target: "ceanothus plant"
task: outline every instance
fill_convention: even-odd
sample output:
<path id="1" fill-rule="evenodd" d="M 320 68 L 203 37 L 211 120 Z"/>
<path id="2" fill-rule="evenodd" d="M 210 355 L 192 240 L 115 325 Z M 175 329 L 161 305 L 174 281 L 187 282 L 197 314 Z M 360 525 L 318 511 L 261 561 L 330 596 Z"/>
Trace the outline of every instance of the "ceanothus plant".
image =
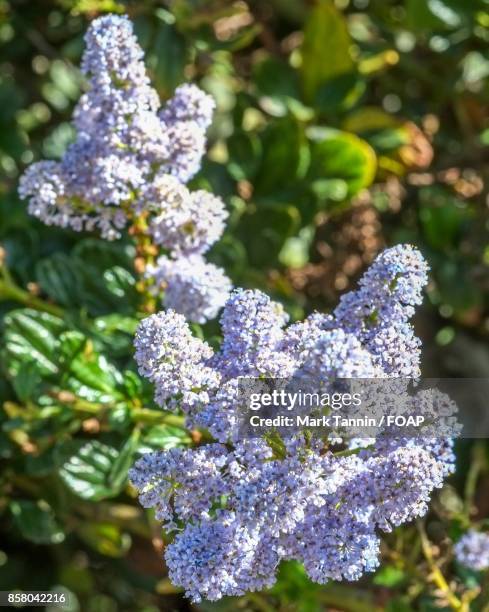
<path id="1" fill-rule="evenodd" d="M 221 317 L 223 340 L 217 353 L 206 342 L 193 336 L 184 318 L 172 310 L 152 315 L 141 322 L 134 342 L 140 373 L 155 385 L 155 402 L 168 409 L 182 408 L 190 425 L 205 427 L 217 441 L 192 449 L 175 449 L 143 455 L 131 470 L 130 479 L 139 492 L 142 506 L 155 508 L 157 517 L 174 536 L 165 553 L 170 579 L 194 601 L 213 600 L 269 587 L 275 582 L 277 569 L 282 560 L 300 560 L 311 579 L 321 584 L 331 580 L 356 580 L 379 565 L 379 534 L 426 513 L 431 494 L 453 470 L 454 459 L 450 440 L 380 435 L 366 445 L 353 440 L 347 452 L 335 450 L 335 441 L 298 434 L 282 439 L 240 435 L 237 411 L 239 377 L 288 377 L 298 371 L 313 372 L 326 380 L 336 377 L 379 378 L 414 377 L 419 375 L 420 345 L 409 322 L 427 281 L 427 266 L 421 254 L 411 246 L 401 245 L 383 251 L 363 277 L 358 290 L 343 296 L 333 315 L 315 314 L 286 328 L 287 316 L 282 307 L 259 291 L 236 290 L 227 302 Z"/>
<path id="2" fill-rule="evenodd" d="M 489 534 L 470 529 L 457 542 L 454 547 L 455 558 L 460 564 L 475 571 L 483 571 L 489 569 Z"/>
<path id="3" fill-rule="evenodd" d="M 222 236 L 227 213 L 222 199 L 202 190 L 192 192 L 184 185 L 198 172 L 205 150 L 207 129 L 211 123 L 215 104 L 211 97 L 192 84 L 181 85 L 163 107 L 146 74 L 142 51 L 133 32 L 132 24 L 127 17 L 110 15 L 95 19 L 85 35 L 86 48 L 82 60 L 82 71 L 88 81 L 88 89 L 78 102 L 72 117 L 77 139 L 69 147 L 60 161 L 43 161 L 32 164 L 21 178 L 19 190 L 21 196 L 29 199 L 28 212 L 47 224 L 70 228 L 75 231 L 98 230 L 103 238 L 110 240 L 120 237 L 122 229 L 129 226 L 129 233 L 137 237 L 138 271 L 143 273 L 142 288 L 149 296 L 168 288 L 162 302 L 195 321 L 201 322 L 214 317 L 225 302 L 231 289 L 230 281 L 221 270 L 201 257 Z M 167 256 L 155 262 L 159 249 L 164 249 Z"/>

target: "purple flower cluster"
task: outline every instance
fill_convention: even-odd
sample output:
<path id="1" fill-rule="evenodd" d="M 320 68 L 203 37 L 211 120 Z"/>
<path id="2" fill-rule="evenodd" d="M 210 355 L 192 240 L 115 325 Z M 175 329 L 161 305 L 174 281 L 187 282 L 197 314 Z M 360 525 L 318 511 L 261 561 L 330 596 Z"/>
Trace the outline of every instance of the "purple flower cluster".
<path id="1" fill-rule="evenodd" d="M 176 449 L 144 455 L 131 470 L 130 479 L 139 491 L 142 506 L 156 508 L 156 517 L 177 534 L 164 553 L 172 582 L 183 587 L 192 601 L 239 594 L 272 586 L 280 560 L 293 559 L 302 562 L 310 578 L 322 584 L 330 580 L 354 580 L 379 566 L 379 531 L 387 531 L 426 512 L 430 494 L 454 468 L 450 442 L 426 439 L 379 436 L 349 455 L 335 453 L 331 440 L 305 437 L 301 433 L 274 441 L 266 437 L 243 438 L 237 425 L 238 378 L 290 376 L 296 372 L 315 373 L 326 380 L 336 377 L 385 377 L 392 380 L 405 375 L 406 363 L 419 367 L 419 342 L 406 341 L 406 324 L 420 298 L 428 269 L 420 253 L 409 246 L 397 246 L 382 253 L 365 275 L 358 290 L 344 297 L 334 316 L 315 313 L 302 322 L 286 327 L 287 317 L 282 307 L 258 291 L 235 290 L 225 305 L 221 319 L 223 338 L 219 352 L 192 336 L 184 321 L 171 311 L 150 317 L 141 322 L 135 343 L 139 371 L 155 384 L 157 403 L 166 408 L 180 407 L 187 415 L 190 424 L 206 427 L 218 441 L 195 449 Z"/>
<path id="2" fill-rule="evenodd" d="M 139 213 L 147 216 L 150 234 L 156 244 L 167 250 L 174 258 L 207 251 L 222 234 L 227 216 L 223 201 L 204 190 L 191 193 L 184 185 L 198 172 L 205 150 L 207 129 L 211 122 L 215 105 L 213 99 L 194 85 L 184 84 L 177 88 L 173 97 L 160 109 L 160 101 L 148 78 L 143 61 L 143 52 L 134 36 L 131 22 L 124 16 L 107 15 L 93 21 L 85 37 L 86 47 L 82 61 L 82 70 L 88 81 L 88 91 L 81 97 L 74 111 L 73 122 L 77 136 L 60 161 L 41 161 L 30 166 L 20 180 L 19 194 L 29 200 L 29 212 L 47 224 L 70 228 L 76 231 L 97 230 L 107 241 L 118 238 L 122 229 Z M 200 299 L 206 302 L 206 292 L 213 293 L 223 274 L 221 270 L 206 273 L 213 286 L 204 288 Z M 229 291 L 220 295 L 220 302 L 226 299 Z M 194 321 L 206 318 L 200 311 Z M 173 305 L 182 312 L 188 306 Z M 206 310 L 214 312 L 210 304 Z"/>
<path id="3" fill-rule="evenodd" d="M 466 567 L 475 571 L 481 571 L 489 569 L 489 534 L 473 530 L 469 530 L 456 543 L 454 548 L 455 556 L 458 562 Z"/>
<path id="4" fill-rule="evenodd" d="M 163 255 L 158 259 L 154 268 L 147 269 L 148 274 L 155 279 L 157 288 L 164 289 L 163 303 L 165 307 L 177 311 L 185 316 L 188 320 L 200 323 L 215 318 L 226 302 L 232 288 L 230 281 L 222 269 L 207 261 L 199 253 L 185 257 L 171 259 Z"/>
<path id="5" fill-rule="evenodd" d="M 408 245 L 399 245 L 383 252 L 361 280 L 359 290 L 342 296 L 340 303 L 335 312 L 335 318 L 340 326 L 357 337 L 373 356 L 376 363 L 389 374 L 408 377 L 419 377 L 419 360 L 420 344 L 409 321 L 414 313 L 414 307 L 422 302 L 422 289 L 427 283 L 427 265 L 417 250 Z"/>

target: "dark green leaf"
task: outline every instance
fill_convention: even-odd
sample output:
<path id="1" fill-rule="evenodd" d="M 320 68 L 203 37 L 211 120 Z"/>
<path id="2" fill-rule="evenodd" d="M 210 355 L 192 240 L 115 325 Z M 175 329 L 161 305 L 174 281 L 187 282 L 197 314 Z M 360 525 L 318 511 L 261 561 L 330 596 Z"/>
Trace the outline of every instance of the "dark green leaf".
<path id="1" fill-rule="evenodd" d="M 230 174 L 237 180 L 253 180 L 259 167 L 261 160 L 262 145 L 260 140 L 256 134 L 240 131 L 236 131 L 228 141 L 228 146 L 231 158 L 228 167 Z"/>
<path id="2" fill-rule="evenodd" d="M 75 306 L 79 304 L 79 279 L 82 270 L 77 261 L 62 253 L 57 253 L 52 256 L 39 261 L 36 266 L 36 275 L 38 283 L 44 292 L 56 302 L 65 306 Z"/>
<path id="3" fill-rule="evenodd" d="M 41 381 L 41 376 L 36 362 L 30 361 L 26 361 L 21 364 L 17 374 L 12 381 L 13 386 L 18 398 L 23 402 L 27 401 L 33 397 Z"/>
<path id="4" fill-rule="evenodd" d="M 36 502 L 25 500 L 18 500 L 10 502 L 10 510 L 13 516 L 14 522 L 24 538 L 37 544 L 56 544 L 62 542 L 65 536 L 63 532 L 56 522 L 53 511 L 47 503 L 43 501 Z"/>
<path id="5" fill-rule="evenodd" d="M 260 195 L 281 191 L 288 185 L 296 183 L 306 174 L 309 163 L 309 148 L 302 125 L 292 117 L 286 117 L 270 124 L 264 134 L 262 142 L 263 150 L 262 161 L 255 182 L 255 194 Z"/>
<path id="6" fill-rule="evenodd" d="M 19 372 L 22 364 L 35 362 L 39 373 L 43 375 L 54 374 L 58 372 L 58 356 L 59 336 L 65 329 L 65 325 L 62 320 L 49 314 L 27 309 L 12 312 L 4 318 L 5 329 L 5 350 L 7 358 L 7 367 L 11 376 L 16 376 Z"/>
<path id="7" fill-rule="evenodd" d="M 158 86 L 168 93 L 173 91 L 176 86 L 183 78 L 183 74 L 186 58 L 186 42 L 174 26 L 166 23 L 159 23 L 157 31 L 149 58 L 153 69 L 156 82 Z"/>

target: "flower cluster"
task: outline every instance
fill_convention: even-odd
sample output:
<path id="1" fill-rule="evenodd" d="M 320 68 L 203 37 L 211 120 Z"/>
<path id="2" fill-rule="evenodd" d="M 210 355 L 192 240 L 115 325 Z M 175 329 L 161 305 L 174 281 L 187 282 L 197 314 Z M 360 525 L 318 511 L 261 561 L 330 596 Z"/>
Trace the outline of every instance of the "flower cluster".
<path id="1" fill-rule="evenodd" d="M 461 564 L 475 571 L 481 571 L 489 569 L 489 534 L 470 530 L 462 536 L 455 545 L 454 550 L 456 559 Z"/>
<path id="2" fill-rule="evenodd" d="M 154 382 L 157 404 L 170 409 L 178 406 L 186 413 L 189 423 L 207 428 L 218 441 L 195 449 L 176 449 L 144 455 L 131 470 L 129 477 L 139 492 L 142 506 L 156 508 L 156 517 L 177 533 L 164 554 L 172 583 L 182 586 L 193 601 L 212 600 L 272 586 L 280 560 L 293 559 L 300 561 L 313 581 L 355 580 L 379 564 L 379 534 L 425 513 L 432 489 L 442 486 L 443 478 L 454 469 L 450 442 L 417 437 L 403 438 L 380 434 L 367 445 L 355 442 L 345 454 L 336 452 L 331 440 L 297 434 L 283 438 L 243 436 L 238 426 L 239 377 L 279 377 L 312 373 L 327 381 L 335 377 L 384 377 L 392 380 L 418 370 L 420 345 L 406 328 L 426 279 L 427 266 L 419 252 L 405 244 L 382 252 L 361 281 L 359 290 L 344 296 L 334 315 L 315 314 L 286 328 L 287 316 L 282 307 L 258 291 L 235 290 L 226 304 L 221 319 L 223 338 L 220 350 L 215 353 L 206 342 L 192 337 L 187 325 L 172 311 L 156 314 L 141 322 L 136 339 L 136 358 L 142 375 Z"/>
<path id="3" fill-rule="evenodd" d="M 157 287 L 164 288 L 164 306 L 184 315 L 189 320 L 199 323 L 203 323 L 207 320 L 215 318 L 220 310 L 224 305 L 232 288 L 229 280 L 221 269 L 207 262 L 200 254 L 196 254 L 174 260 L 163 255 L 158 259 L 154 268 L 149 268 L 147 273 L 155 279 Z"/>
<path id="4" fill-rule="evenodd" d="M 61 161 L 41 161 L 30 166 L 21 179 L 19 190 L 21 196 L 29 199 L 29 212 L 47 224 L 70 228 L 76 231 L 98 230 L 103 238 L 110 240 L 120 237 L 120 232 L 138 216 L 145 218 L 148 233 L 155 244 L 169 252 L 172 259 L 180 259 L 196 253 L 203 254 L 221 236 L 227 215 L 223 202 L 217 197 L 204 191 L 191 192 L 184 186 L 199 169 L 205 149 L 207 129 L 211 122 L 215 104 L 213 99 L 194 85 L 185 84 L 178 87 L 173 97 L 160 110 L 160 101 L 147 76 L 143 60 L 143 54 L 127 17 L 108 15 L 93 21 L 85 37 L 86 47 L 82 61 L 82 70 L 88 81 L 88 90 L 80 99 L 74 111 L 73 123 L 76 130 L 76 140 L 69 146 Z M 224 302 L 229 292 L 229 283 L 222 283 L 223 272 L 209 265 L 204 276 L 201 271 L 193 293 L 201 291 L 198 299 L 204 307 L 193 320 L 206 319 L 204 312 L 215 313 L 216 304 Z M 176 309 L 183 312 L 188 306 L 175 303 L 175 292 L 171 302 Z M 179 282 L 179 274 L 171 276 L 173 285 Z M 202 286 L 205 280 L 210 280 L 210 287 Z M 159 282 L 164 273 L 160 269 Z M 177 293 L 184 293 L 183 286 Z"/>

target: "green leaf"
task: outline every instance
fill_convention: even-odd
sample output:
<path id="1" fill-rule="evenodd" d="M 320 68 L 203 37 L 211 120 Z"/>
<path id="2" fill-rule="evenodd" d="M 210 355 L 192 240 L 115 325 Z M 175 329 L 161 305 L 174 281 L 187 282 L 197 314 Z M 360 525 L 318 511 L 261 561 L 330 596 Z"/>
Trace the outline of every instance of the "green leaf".
<path id="1" fill-rule="evenodd" d="M 139 453 L 143 453 L 150 452 L 154 450 L 168 450 L 175 447 L 184 446 L 192 443 L 187 431 L 178 427 L 164 424 L 162 425 L 156 425 L 146 429 L 138 450 Z"/>
<path id="2" fill-rule="evenodd" d="M 12 382 L 15 391 L 18 398 L 23 402 L 27 401 L 33 397 L 41 381 L 41 377 L 36 362 L 30 361 L 21 364 L 18 372 Z"/>
<path id="3" fill-rule="evenodd" d="M 298 72 L 289 64 L 284 61 L 274 57 L 268 57 L 254 65 L 253 81 L 257 88 L 259 96 L 258 103 L 263 110 L 273 116 L 285 116 L 289 111 L 299 119 L 308 120 L 314 115 L 313 109 L 305 106 L 301 100 L 301 90 Z"/>
<path id="4" fill-rule="evenodd" d="M 10 503 L 10 508 L 15 524 L 24 538 L 37 544 L 56 544 L 62 542 L 66 536 L 56 522 L 53 511 L 47 503 L 43 501 L 16 500 Z"/>
<path id="5" fill-rule="evenodd" d="M 305 26 L 304 37 L 302 48 L 302 64 L 300 69 L 305 100 L 310 103 L 314 102 L 320 88 L 328 81 L 338 76 L 354 72 L 355 65 L 350 53 L 351 41 L 344 17 L 335 7 L 331 0 L 319 0 L 316 5 L 312 8 Z M 321 98 L 324 100 L 324 93 Z"/>
<path id="6" fill-rule="evenodd" d="M 84 13 L 92 14 L 96 12 L 125 13 L 125 7 L 116 0 L 73 0 L 72 12 L 75 14 Z"/>
<path id="7" fill-rule="evenodd" d="M 105 334 L 113 334 L 118 332 L 133 336 L 135 332 L 139 322 L 136 318 L 125 316 L 115 313 L 109 315 L 98 317 L 94 323 L 97 330 Z"/>
<path id="8" fill-rule="evenodd" d="M 102 251 L 100 259 L 96 264 L 90 258 L 86 261 L 76 254 L 69 256 L 62 253 L 57 253 L 38 262 L 36 269 L 36 277 L 39 284 L 45 293 L 55 301 L 69 308 L 78 309 L 84 306 L 93 316 L 111 312 L 117 309 L 128 313 L 133 311 L 137 302 L 137 294 L 135 288 L 135 278 L 129 271 L 120 265 L 112 265 L 118 258 L 114 257 L 114 253 Z"/>
<path id="9" fill-rule="evenodd" d="M 117 310 L 126 314 L 133 313 L 137 302 L 137 296 L 135 288 L 135 280 L 131 273 L 120 266 L 116 266 L 106 269 L 101 265 L 97 267 L 87 265 L 77 258 L 72 258 L 78 269 L 78 278 L 80 285 L 78 302 L 78 307 L 83 303 L 92 315 L 108 314 Z"/>
<path id="10" fill-rule="evenodd" d="M 135 428 L 122 447 L 116 460 L 113 464 L 108 477 L 109 484 L 116 490 L 121 490 L 126 482 L 129 469 L 132 465 L 135 453 L 137 449 L 140 436 L 140 430 Z"/>
<path id="11" fill-rule="evenodd" d="M 159 23 L 158 28 L 149 57 L 149 62 L 154 71 L 155 80 L 157 85 L 168 93 L 174 90 L 177 85 L 183 80 L 183 73 L 187 57 L 186 46 L 186 42 L 183 36 L 178 32 L 174 26 L 166 23 Z"/>
<path id="12" fill-rule="evenodd" d="M 109 242 L 92 238 L 88 238 L 77 243 L 73 249 L 72 254 L 75 257 L 85 265 L 93 267 L 100 270 L 105 270 L 115 266 L 119 266 L 130 269 L 134 255 L 133 247 L 125 245 L 120 242 Z"/>
<path id="13" fill-rule="evenodd" d="M 406 4 L 406 14 L 409 27 L 415 30 L 425 31 L 448 30 L 459 28 L 472 18 L 475 11 L 484 9 L 483 3 L 478 0 L 408 0 Z"/>
<path id="14" fill-rule="evenodd" d="M 316 106 L 322 113 L 339 112 L 349 109 L 356 103 L 364 92 L 366 87 L 365 80 L 356 72 L 349 72 L 332 77 L 325 83 L 319 87 L 316 96 Z"/>
<path id="15" fill-rule="evenodd" d="M 23 364 L 35 362 L 39 374 L 43 375 L 56 374 L 58 370 L 58 356 L 59 336 L 65 329 L 65 325 L 62 320 L 47 313 L 43 313 L 29 309 L 22 309 L 8 314 L 4 319 L 5 331 L 5 351 L 8 371 L 12 377 L 17 376 Z"/>
<path id="16" fill-rule="evenodd" d="M 119 266 L 114 266 L 104 272 L 104 279 L 107 290 L 116 298 L 129 300 L 134 302 L 136 293 L 135 286 L 135 278 L 129 271 Z"/>
<path id="17" fill-rule="evenodd" d="M 472 210 L 466 203 L 454 196 L 446 189 L 436 186 L 420 189 L 420 199 L 421 205 L 419 215 L 424 236 L 428 244 L 432 247 L 439 250 L 456 249 L 462 236 L 473 216 Z"/>
<path id="18" fill-rule="evenodd" d="M 255 266 L 262 266 L 269 265 L 273 253 L 277 257 L 286 239 L 296 233 L 300 227 L 301 215 L 296 207 L 281 202 L 274 206 L 265 204 L 258 206 L 254 214 L 247 215 L 242 218 L 241 227 L 246 233 L 247 246 L 251 264 Z"/>
<path id="19" fill-rule="evenodd" d="M 255 180 L 255 193 L 259 195 L 280 192 L 289 185 L 294 184 L 306 174 L 309 163 L 309 149 L 302 125 L 291 116 L 271 122 L 264 133 L 262 142 L 263 152 L 262 160 L 258 174 Z"/>
<path id="20" fill-rule="evenodd" d="M 80 441 L 71 443 L 63 447 L 60 452 L 61 457 L 68 455 L 67 460 L 62 462 L 59 472 L 61 479 L 74 494 L 83 499 L 93 501 L 97 501 L 115 496 L 119 493 L 119 489 L 113 487 L 110 482 L 111 471 L 119 455 L 118 451 L 113 447 L 102 443 L 96 440 L 86 442 Z"/>
<path id="21" fill-rule="evenodd" d="M 316 180 L 311 183 L 311 189 L 318 199 L 320 201 L 330 200 L 338 202 L 344 201 L 347 198 L 349 189 L 348 184 L 344 179 L 334 178 L 329 179 L 320 179 Z"/>
<path id="22" fill-rule="evenodd" d="M 268 57 L 255 65 L 253 71 L 253 80 L 261 94 L 274 98 L 285 100 L 290 97 L 293 98 L 300 98 L 300 90 L 297 72 L 287 62 L 275 57 Z"/>
<path id="23" fill-rule="evenodd" d="M 456 311 L 462 312 L 474 308 L 480 308 L 484 301 L 483 293 L 472 277 L 473 274 L 471 268 L 466 261 L 456 257 L 443 257 L 434 270 L 434 276 L 436 280 L 437 286 L 442 302 L 448 304 Z"/>
<path id="24" fill-rule="evenodd" d="M 400 596 L 389 601 L 386 606 L 386 612 L 415 612 L 415 609 L 411 605 L 408 597 Z"/>
<path id="25" fill-rule="evenodd" d="M 311 164 L 309 172 L 310 179 L 340 179 L 346 182 L 348 189 L 347 195 L 350 197 L 371 184 L 375 176 L 377 164 L 375 153 L 368 143 L 355 135 L 330 129 L 313 127 L 308 130 L 308 135 L 311 140 Z"/>
<path id="26" fill-rule="evenodd" d="M 124 390 L 128 397 L 135 399 L 142 396 L 143 391 L 143 387 L 141 378 L 134 372 L 130 370 L 126 370 L 123 374 L 123 384 Z"/>
<path id="27" fill-rule="evenodd" d="M 105 356 L 96 352 L 91 341 L 82 334 L 71 330 L 60 337 L 60 349 L 61 359 L 64 366 L 64 373 L 62 384 L 79 396 L 89 401 L 102 403 L 113 402 L 123 399 L 123 396 L 119 389 L 119 385 L 122 384 L 122 377 L 116 369 L 107 360 Z"/>
<path id="28" fill-rule="evenodd" d="M 230 158 L 228 165 L 228 169 L 232 177 L 236 180 L 253 180 L 261 163 L 262 149 L 262 142 L 256 134 L 236 130 L 227 142 Z"/>
<path id="29" fill-rule="evenodd" d="M 392 588 L 400 585 L 406 581 L 406 575 L 404 571 L 391 565 L 386 565 L 379 569 L 376 573 L 373 579 L 373 583 L 376 585 Z"/>
<path id="30" fill-rule="evenodd" d="M 77 306 L 79 302 L 79 285 L 78 278 L 80 277 L 81 269 L 79 269 L 78 263 L 68 256 L 62 253 L 57 253 L 52 256 L 39 261 L 36 266 L 36 278 L 42 290 L 57 303 L 69 307 Z"/>

